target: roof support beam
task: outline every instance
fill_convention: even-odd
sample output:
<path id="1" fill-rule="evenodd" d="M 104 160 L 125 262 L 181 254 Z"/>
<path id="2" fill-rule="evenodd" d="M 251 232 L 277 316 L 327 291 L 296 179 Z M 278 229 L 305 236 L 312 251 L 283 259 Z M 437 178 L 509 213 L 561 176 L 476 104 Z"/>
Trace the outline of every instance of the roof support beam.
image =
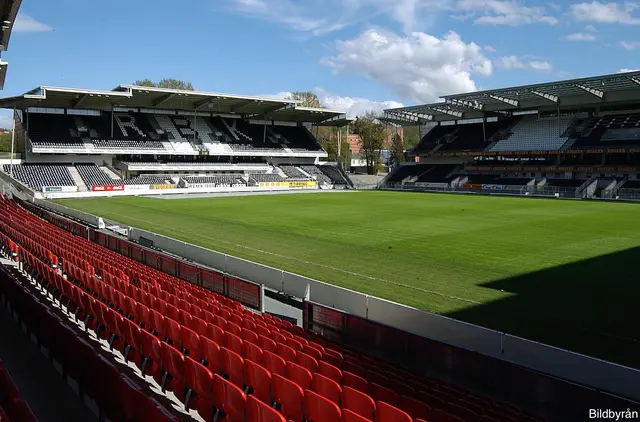
<path id="1" fill-rule="evenodd" d="M 477 110 L 481 111 L 485 108 L 482 104 L 475 102 L 453 99 L 445 99 L 445 102 L 451 104 L 460 106 Z"/>
<path id="2" fill-rule="evenodd" d="M 295 109 L 296 105 L 295 103 L 288 103 L 283 106 L 282 104 L 275 105 L 270 107 L 266 107 L 262 112 L 247 116 L 249 118 L 257 120 L 263 120 L 268 119 L 271 113 L 292 109 Z M 235 107 L 232 111 L 233 112 L 238 109 L 247 104 L 248 102 L 240 106 Z"/>
<path id="3" fill-rule="evenodd" d="M 213 100 L 211 99 L 204 99 L 193 104 L 194 108 L 196 111 L 202 108 L 207 106 L 213 102 Z"/>
<path id="4" fill-rule="evenodd" d="M 517 100 L 512 99 L 492 94 L 489 94 L 488 97 L 494 99 L 494 100 L 502 102 L 512 106 L 517 107 L 519 106 L 519 101 Z"/>
<path id="5" fill-rule="evenodd" d="M 584 85 L 576 83 L 575 85 L 576 87 L 585 91 L 601 99 L 604 99 L 604 91 L 588 87 Z"/>
<path id="6" fill-rule="evenodd" d="M 457 118 L 461 118 L 463 117 L 463 113 L 462 112 L 450 109 L 431 106 L 429 108 L 432 110 L 442 114 L 446 114 Z"/>
<path id="7" fill-rule="evenodd" d="M 425 115 L 427 114 L 413 112 L 405 111 L 406 114 L 417 117 L 417 118 L 430 121 L 433 120 L 433 115 Z"/>
<path id="8" fill-rule="evenodd" d="M 420 119 L 416 116 L 402 111 L 395 111 L 389 114 L 391 117 L 399 120 L 403 120 L 407 122 L 414 123 L 419 123 Z"/>
<path id="9" fill-rule="evenodd" d="M 530 90 L 529 92 L 535 95 L 555 103 L 558 103 L 559 99 L 560 98 L 556 95 L 545 93 L 535 90 Z"/>
<path id="10" fill-rule="evenodd" d="M 168 94 L 160 98 L 154 102 L 154 107 L 157 107 L 169 101 L 174 98 L 176 94 L 175 94 L 171 93 L 173 94 Z"/>
<path id="11" fill-rule="evenodd" d="M 255 102 L 254 100 L 247 100 L 249 101 L 244 101 L 234 106 L 230 107 L 230 112 L 234 113 L 246 106 Z M 280 105 L 276 106 L 279 107 L 280 107 Z"/>
<path id="12" fill-rule="evenodd" d="M 84 95 L 80 95 L 75 101 L 73 101 L 70 108 L 75 108 L 81 105 L 89 96 L 89 94 L 82 94 Z"/>
<path id="13" fill-rule="evenodd" d="M 635 76 L 628 76 L 627 78 L 638 85 L 640 85 L 640 78 Z"/>

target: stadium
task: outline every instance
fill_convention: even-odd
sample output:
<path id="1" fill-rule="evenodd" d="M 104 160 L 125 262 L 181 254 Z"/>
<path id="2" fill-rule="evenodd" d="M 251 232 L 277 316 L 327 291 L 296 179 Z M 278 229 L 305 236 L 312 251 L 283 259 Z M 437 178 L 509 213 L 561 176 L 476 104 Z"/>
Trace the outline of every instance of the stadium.
<path id="1" fill-rule="evenodd" d="M 23 94 L 0 99 L 0 106 L 14 114 L 12 152 L 0 168 L 0 299 L 0 421 L 24 422 L 53 420 L 288 422 L 560 422 L 593 419 L 590 409 L 632 415 L 640 410 L 640 348 L 636 260 L 640 257 L 640 235 L 636 224 L 640 195 L 640 71 L 443 96 L 442 102 L 387 109 L 376 120 L 388 131 L 418 126 L 419 142 L 373 187 L 364 188 L 342 162 L 332 162 L 317 136 L 319 128 L 338 128 L 348 136 L 357 123 L 342 110 L 304 106 L 293 100 L 121 84 L 111 90 L 40 86 Z M 21 1 L 0 2 L 5 22 L 14 22 Z M 6 49 L 12 25 L 2 28 L 2 48 Z"/>

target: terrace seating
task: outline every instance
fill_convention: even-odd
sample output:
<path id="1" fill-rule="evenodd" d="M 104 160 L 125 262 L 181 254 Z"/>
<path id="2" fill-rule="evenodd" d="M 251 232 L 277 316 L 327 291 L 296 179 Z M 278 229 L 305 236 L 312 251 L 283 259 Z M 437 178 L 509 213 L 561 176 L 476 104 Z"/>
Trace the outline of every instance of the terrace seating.
<path id="1" fill-rule="evenodd" d="M 319 167 L 322 172 L 331 180 L 334 185 L 347 185 L 348 183 L 343 175 L 337 167 L 328 165 L 324 165 Z"/>
<path id="2" fill-rule="evenodd" d="M 308 176 L 306 175 L 296 167 L 292 165 L 281 165 L 280 168 L 285 174 L 286 176 L 290 178 L 303 179 L 308 179 Z"/>
<path id="3" fill-rule="evenodd" d="M 224 187 L 228 187 L 236 185 L 247 185 L 238 175 L 213 175 L 209 176 L 185 176 L 181 178 L 189 183 L 198 184 L 213 184 L 217 186 Z"/>
<path id="4" fill-rule="evenodd" d="M 316 421 L 373 420 L 384 422 L 429 420 L 448 421 L 484 419 L 537 421 L 514 408 L 427 377 L 419 377 L 382 361 L 350 351 L 267 314 L 260 314 L 244 309 L 238 302 L 150 267 L 37 218 L 12 201 L 0 197 L 0 246 L 5 252 L 16 241 L 24 270 L 33 276 L 40 288 L 48 292 L 47 299 L 66 311 L 69 320 L 109 342 L 110 348 L 122 354 L 128 362 L 156 380 L 163 392 L 172 392 L 182 405 L 196 411 L 206 420 L 244 421 L 249 420 L 310 420 Z M 66 342 L 72 351 L 64 361 L 74 368 L 80 381 L 96 388 L 98 403 L 111 410 L 118 408 L 112 394 L 118 390 L 131 404 L 126 410 L 133 413 L 144 404 L 144 412 L 148 411 L 147 399 L 138 394 L 132 399 L 132 388 L 123 391 L 113 386 L 124 382 L 117 368 L 89 355 L 67 333 Z M 51 326 L 51 338 L 56 339 L 63 323 L 46 320 Z M 65 277 L 50 268 L 59 259 Z M 156 409 L 149 420 L 171 420 L 169 416 L 155 419 L 156 415 L 166 413 Z M 282 417 L 267 409 L 271 404 Z"/>
<path id="5" fill-rule="evenodd" d="M 577 188 L 582 185 L 585 181 L 586 180 L 566 179 L 547 179 L 546 186 L 559 187 L 573 188 Z"/>
<path id="6" fill-rule="evenodd" d="M 102 170 L 94 164 L 84 164 L 82 165 L 76 165 L 76 168 L 82 179 L 87 187 L 95 186 L 111 185 L 122 182 L 120 181 L 115 181 L 110 177 Z"/>
<path id="7" fill-rule="evenodd" d="M 332 180 L 317 166 L 310 166 L 300 166 L 300 168 L 310 175 L 315 177 L 319 184 L 332 184 Z"/>
<path id="8" fill-rule="evenodd" d="M 595 146 L 604 147 L 609 146 L 613 147 L 631 145 L 637 145 L 640 141 L 640 113 L 632 114 L 608 115 L 598 117 L 577 119 L 567 132 L 571 138 L 576 140 L 571 147 L 584 147 Z"/>
<path id="9" fill-rule="evenodd" d="M 139 175 L 131 179 L 124 180 L 122 181 L 124 185 L 155 185 L 168 184 L 172 184 L 168 176 L 146 175 Z"/>
<path id="10" fill-rule="evenodd" d="M 32 141 L 32 146 L 35 148 L 45 148 L 68 149 L 85 149 L 85 144 L 80 140 L 61 140 L 59 141 Z"/>
<path id="11" fill-rule="evenodd" d="M 491 149 L 491 151 L 499 152 L 537 150 L 558 150 L 567 142 L 568 138 L 564 133 L 574 117 L 572 116 L 561 116 L 558 123 L 558 118 L 552 117 L 539 119 L 537 115 L 523 116 L 517 124 L 511 129 L 511 133 L 507 138 L 496 143 Z"/>
<path id="12" fill-rule="evenodd" d="M 439 165 L 417 164 L 415 165 L 406 165 L 398 167 L 388 180 L 388 183 L 399 183 L 408 178 L 412 178 L 414 182 L 433 183 L 444 183 L 448 181 L 447 177 L 458 165 Z"/>
<path id="13" fill-rule="evenodd" d="M 13 177 L 18 180 L 24 183 L 35 190 L 41 190 L 45 186 L 76 186 L 74 181 L 66 166 L 58 165 L 46 165 L 24 164 L 13 165 Z M 3 167 L 4 172 L 9 174 L 10 170 L 10 165 L 5 164 Z"/>
<path id="14" fill-rule="evenodd" d="M 282 182 L 286 180 L 284 178 L 277 174 L 271 174 L 257 173 L 255 174 L 250 174 L 251 179 L 252 179 L 258 183 L 273 183 Z"/>
<path id="15" fill-rule="evenodd" d="M 96 149 L 115 150 L 166 150 L 161 141 L 145 140 L 127 140 L 119 139 L 121 140 L 105 139 L 92 139 L 91 141 Z"/>

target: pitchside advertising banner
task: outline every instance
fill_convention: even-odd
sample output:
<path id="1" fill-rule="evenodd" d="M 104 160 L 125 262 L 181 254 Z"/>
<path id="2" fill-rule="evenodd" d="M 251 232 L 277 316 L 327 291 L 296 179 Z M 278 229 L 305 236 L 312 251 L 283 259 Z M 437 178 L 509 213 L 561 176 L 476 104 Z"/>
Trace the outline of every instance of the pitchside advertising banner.
<path id="1" fill-rule="evenodd" d="M 98 191 L 96 192 L 107 191 L 123 191 L 124 189 L 124 185 L 95 185 L 93 186 L 92 187 L 92 191 Z"/>
<path id="2" fill-rule="evenodd" d="M 43 193 L 66 192 L 77 192 L 78 188 L 77 186 L 45 186 L 41 189 Z"/>
<path id="3" fill-rule="evenodd" d="M 168 189 L 172 189 L 176 187 L 175 185 L 169 184 L 154 184 L 156 185 L 151 185 L 151 188 L 155 190 Z"/>

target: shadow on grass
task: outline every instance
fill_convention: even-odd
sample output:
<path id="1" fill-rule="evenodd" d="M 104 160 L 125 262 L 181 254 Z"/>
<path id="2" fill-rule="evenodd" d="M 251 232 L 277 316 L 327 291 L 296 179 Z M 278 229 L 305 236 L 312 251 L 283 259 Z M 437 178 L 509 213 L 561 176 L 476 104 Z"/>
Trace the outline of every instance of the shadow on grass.
<path id="1" fill-rule="evenodd" d="M 640 246 L 613 253 L 519 276 L 486 283 L 484 287 L 514 293 L 511 297 L 486 304 L 471 307 L 445 314 L 450 317 L 587 355 L 640 369 L 640 311 Z"/>

